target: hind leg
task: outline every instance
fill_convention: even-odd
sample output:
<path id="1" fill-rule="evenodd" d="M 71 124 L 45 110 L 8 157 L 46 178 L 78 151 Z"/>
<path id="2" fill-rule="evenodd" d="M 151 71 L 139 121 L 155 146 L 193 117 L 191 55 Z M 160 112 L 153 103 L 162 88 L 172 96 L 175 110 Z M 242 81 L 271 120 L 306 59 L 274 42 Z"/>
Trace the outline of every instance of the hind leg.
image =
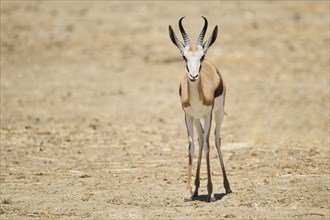
<path id="1" fill-rule="evenodd" d="M 222 155 L 221 148 L 221 135 L 220 137 L 221 125 L 223 120 L 224 114 L 224 110 L 222 109 L 220 109 L 215 112 L 215 120 L 216 124 L 215 133 L 215 142 L 218 153 L 219 158 L 222 171 L 223 175 L 223 179 L 224 187 L 226 191 L 226 194 L 231 193 L 232 191 L 230 187 L 229 181 L 228 181 L 225 169 L 225 167 Z"/>

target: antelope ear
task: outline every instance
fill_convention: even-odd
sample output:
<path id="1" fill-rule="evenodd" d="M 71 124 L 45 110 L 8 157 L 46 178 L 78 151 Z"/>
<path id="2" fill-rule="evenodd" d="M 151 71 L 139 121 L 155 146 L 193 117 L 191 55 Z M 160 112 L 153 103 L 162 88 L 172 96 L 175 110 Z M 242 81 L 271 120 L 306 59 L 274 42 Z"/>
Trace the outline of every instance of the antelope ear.
<path id="1" fill-rule="evenodd" d="M 178 47 L 182 53 L 182 50 L 183 52 L 184 47 L 183 43 L 179 40 L 178 39 L 175 34 L 171 26 L 169 26 L 169 34 L 170 38 L 174 45 Z"/>
<path id="2" fill-rule="evenodd" d="M 206 52 L 213 43 L 214 43 L 217 38 L 218 30 L 218 26 L 216 26 L 213 31 L 212 34 L 207 41 L 203 44 L 204 52 L 205 54 Z"/>

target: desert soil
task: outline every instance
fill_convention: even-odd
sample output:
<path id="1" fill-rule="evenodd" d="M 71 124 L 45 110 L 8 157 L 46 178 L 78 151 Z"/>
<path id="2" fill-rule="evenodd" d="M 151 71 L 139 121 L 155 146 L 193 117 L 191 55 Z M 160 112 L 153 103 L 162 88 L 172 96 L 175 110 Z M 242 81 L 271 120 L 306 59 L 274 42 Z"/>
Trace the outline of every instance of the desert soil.
<path id="1" fill-rule="evenodd" d="M 1 1 L 1 132 L 0 219 L 126 219 L 130 218 L 147 219 L 221 219 L 225 218 L 246 219 L 329 219 L 329 1 L 239 1 L 209 2 L 91 1 Z M 196 39 L 203 25 L 202 14 L 210 20 L 207 38 L 215 25 L 219 25 L 219 37 L 206 56 L 220 68 L 227 85 L 226 115 L 222 128 L 223 155 L 233 194 L 224 195 L 221 170 L 211 133 L 211 165 L 214 190 L 217 200 L 213 203 L 206 203 L 207 183 L 205 157 L 202 162 L 200 196 L 189 202 L 184 202 L 188 157 L 188 141 L 178 94 L 178 85 L 184 74 L 184 65 L 179 52 L 168 37 L 168 25 L 172 25 L 179 37 L 177 21 L 185 15 L 184 25 L 191 39 Z M 197 156 L 195 151 L 194 168 Z"/>

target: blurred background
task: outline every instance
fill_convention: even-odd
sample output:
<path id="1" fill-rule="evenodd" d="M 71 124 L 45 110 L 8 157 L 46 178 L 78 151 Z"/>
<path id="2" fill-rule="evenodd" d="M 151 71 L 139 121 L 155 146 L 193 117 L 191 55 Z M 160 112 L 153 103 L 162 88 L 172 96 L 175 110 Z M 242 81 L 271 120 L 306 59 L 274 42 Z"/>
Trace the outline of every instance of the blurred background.
<path id="1" fill-rule="evenodd" d="M 218 65 L 227 86 L 226 109 L 228 116 L 224 120 L 222 132 L 225 160 L 237 191 L 242 175 L 263 181 L 286 173 L 304 175 L 306 183 L 320 183 L 310 190 L 330 194 L 325 184 L 328 180 L 329 160 L 329 1 L 157 1 L 1 1 L 1 184 L 6 190 L 2 192 L 3 198 L 12 200 L 12 205 L 5 205 L 1 214 L 9 216 L 15 215 L 14 203 L 23 211 L 16 215 L 25 216 L 29 214 L 44 217 L 48 214 L 63 216 L 64 206 L 56 213 L 48 201 L 38 206 L 41 211 L 34 214 L 31 206 L 20 197 L 22 191 L 33 197 L 24 187 L 31 188 L 35 181 L 24 183 L 25 176 L 41 174 L 34 177 L 46 185 L 35 185 L 34 190 L 44 189 L 45 193 L 33 199 L 36 204 L 46 198 L 50 189 L 56 189 L 55 183 L 47 186 L 46 182 L 51 179 L 64 187 L 72 186 L 73 193 L 77 185 L 70 185 L 70 178 L 84 175 L 91 176 L 89 185 L 103 178 L 118 189 L 117 194 L 112 191 L 111 198 L 106 204 L 110 207 L 125 197 L 126 190 L 120 191 L 123 181 L 131 182 L 151 167 L 153 171 L 136 184 L 154 183 L 161 179 L 171 179 L 183 199 L 187 148 L 186 131 L 178 93 L 179 83 L 184 74 L 184 67 L 180 53 L 170 40 L 168 34 L 168 25 L 172 26 L 179 38 L 178 20 L 186 15 L 183 24 L 191 40 L 195 41 L 203 25 L 202 15 L 209 20 L 208 37 L 215 25 L 219 26 L 219 37 L 206 56 Z M 145 198 L 144 203 L 151 211 L 144 215 L 137 214 L 141 208 L 139 202 L 133 216 L 127 216 L 120 212 L 94 213 L 84 206 L 78 208 L 71 216 L 108 217 L 157 217 L 157 208 L 148 203 L 152 198 Z M 321 217 L 327 216 L 328 200 L 317 195 L 310 200 Z M 75 204 L 75 197 L 80 201 L 82 190 L 90 202 L 94 201 L 82 184 L 80 191 L 63 200 L 63 195 L 57 195 L 64 205 Z M 311 203 L 302 204 L 299 195 L 307 189 L 302 184 L 300 190 L 289 195 L 297 200 L 299 216 Z M 214 153 L 212 161 L 218 188 L 221 189 L 221 177 L 217 158 Z M 253 206 L 231 196 L 231 207 L 246 205 L 247 214 Z M 274 206 L 274 201 L 288 205 L 286 197 L 257 205 L 265 208 Z M 171 194 L 172 185 L 150 192 L 156 194 L 160 190 L 166 196 Z M 128 192 L 129 198 L 142 201 L 140 191 Z M 298 217 L 287 210 L 282 217 Z M 244 212 L 233 214 L 237 217 L 247 217 Z M 323 174 L 317 181 L 310 175 Z M 262 199 L 269 193 L 266 186 Z M 170 203 L 181 202 L 180 198 L 176 198 Z M 100 208 L 103 203 L 95 198 Z M 23 176 L 23 185 L 17 178 Z M 251 198 L 252 194 L 246 194 L 244 198 Z M 165 199 L 159 203 L 166 206 Z M 269 170 L 259 169 L 274 166 Z M 58 201 L 52 201 L 58 206 Z"/>
<path id="2" fill-rule="evenodd" d="M 329 90 L 329 18 L 327 2 L 307 2 L 298 4 L 294 2 L 209 2 L 205 3 L 194 2 L 192 7 L 188 7 L 186 2 L 136 2 L 132 3 L 108 2 L 82 2 L 78 4 L 69 1 L 53 2 L 2 2 L 2 64 L 2 116 L 3 126 L 27 123 L 39 117 L 40 123 L 51 120 L 46 124 L 68 122 L 77 123 L 82 120 L 97 118 L 103 121 L 136 125 L 138 122 L 150 126 L 158 132 L 163 132 L 155 122 L 160 118 L 172 125 L 182 122 L 182 113 L 177 94 L 178 84 L 183 75 L 183 69 L 180 54 L 168 39 L 168 25 L 172 25 L 180 37 L 177 25 L 179 17 L 185 16 L 184 25 L 192 39 L 196 39 L 203 25 L 202 14 L 209 19 L 209 32 L 215 25 L 219 25 L 219 38 L 207 56 L 218 65 L 225 78 L 228 87 L 227 110 L 229 118 L 224 125 L 232 137 L 253 141 L 289 141 L 328 142 Z"/>

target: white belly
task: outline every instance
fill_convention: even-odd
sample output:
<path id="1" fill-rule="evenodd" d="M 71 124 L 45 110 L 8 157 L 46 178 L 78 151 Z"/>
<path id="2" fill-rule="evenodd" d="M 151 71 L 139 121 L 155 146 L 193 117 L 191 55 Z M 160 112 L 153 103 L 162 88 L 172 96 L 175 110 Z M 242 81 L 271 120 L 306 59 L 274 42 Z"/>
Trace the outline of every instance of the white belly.
<path id="1" fill-rule="evenodd" d="M 196 119 L 199 119 L 203 117 L 211 111 L 212 106 L 207 106 L 202 105 L 198 106 L 190 106 L 186 108 L 184 108 L 185 113 L 192 117 Z"/>
<path id="2" fill-rule="evenodd" d="M 207 106 L 202 104 L 204 103 L 200 100 L 190 100 L 190 106 L 184 108 L 185 113 L 192 117 L 196 119 L 200 119 L 202 118 L 210 112 L 212 108 L 212 106 Z M 219 96 L 214 100 L 213 111 L 214 112 L 218 110 L 222 110 L 223 112 L 223 96 Z"/>

